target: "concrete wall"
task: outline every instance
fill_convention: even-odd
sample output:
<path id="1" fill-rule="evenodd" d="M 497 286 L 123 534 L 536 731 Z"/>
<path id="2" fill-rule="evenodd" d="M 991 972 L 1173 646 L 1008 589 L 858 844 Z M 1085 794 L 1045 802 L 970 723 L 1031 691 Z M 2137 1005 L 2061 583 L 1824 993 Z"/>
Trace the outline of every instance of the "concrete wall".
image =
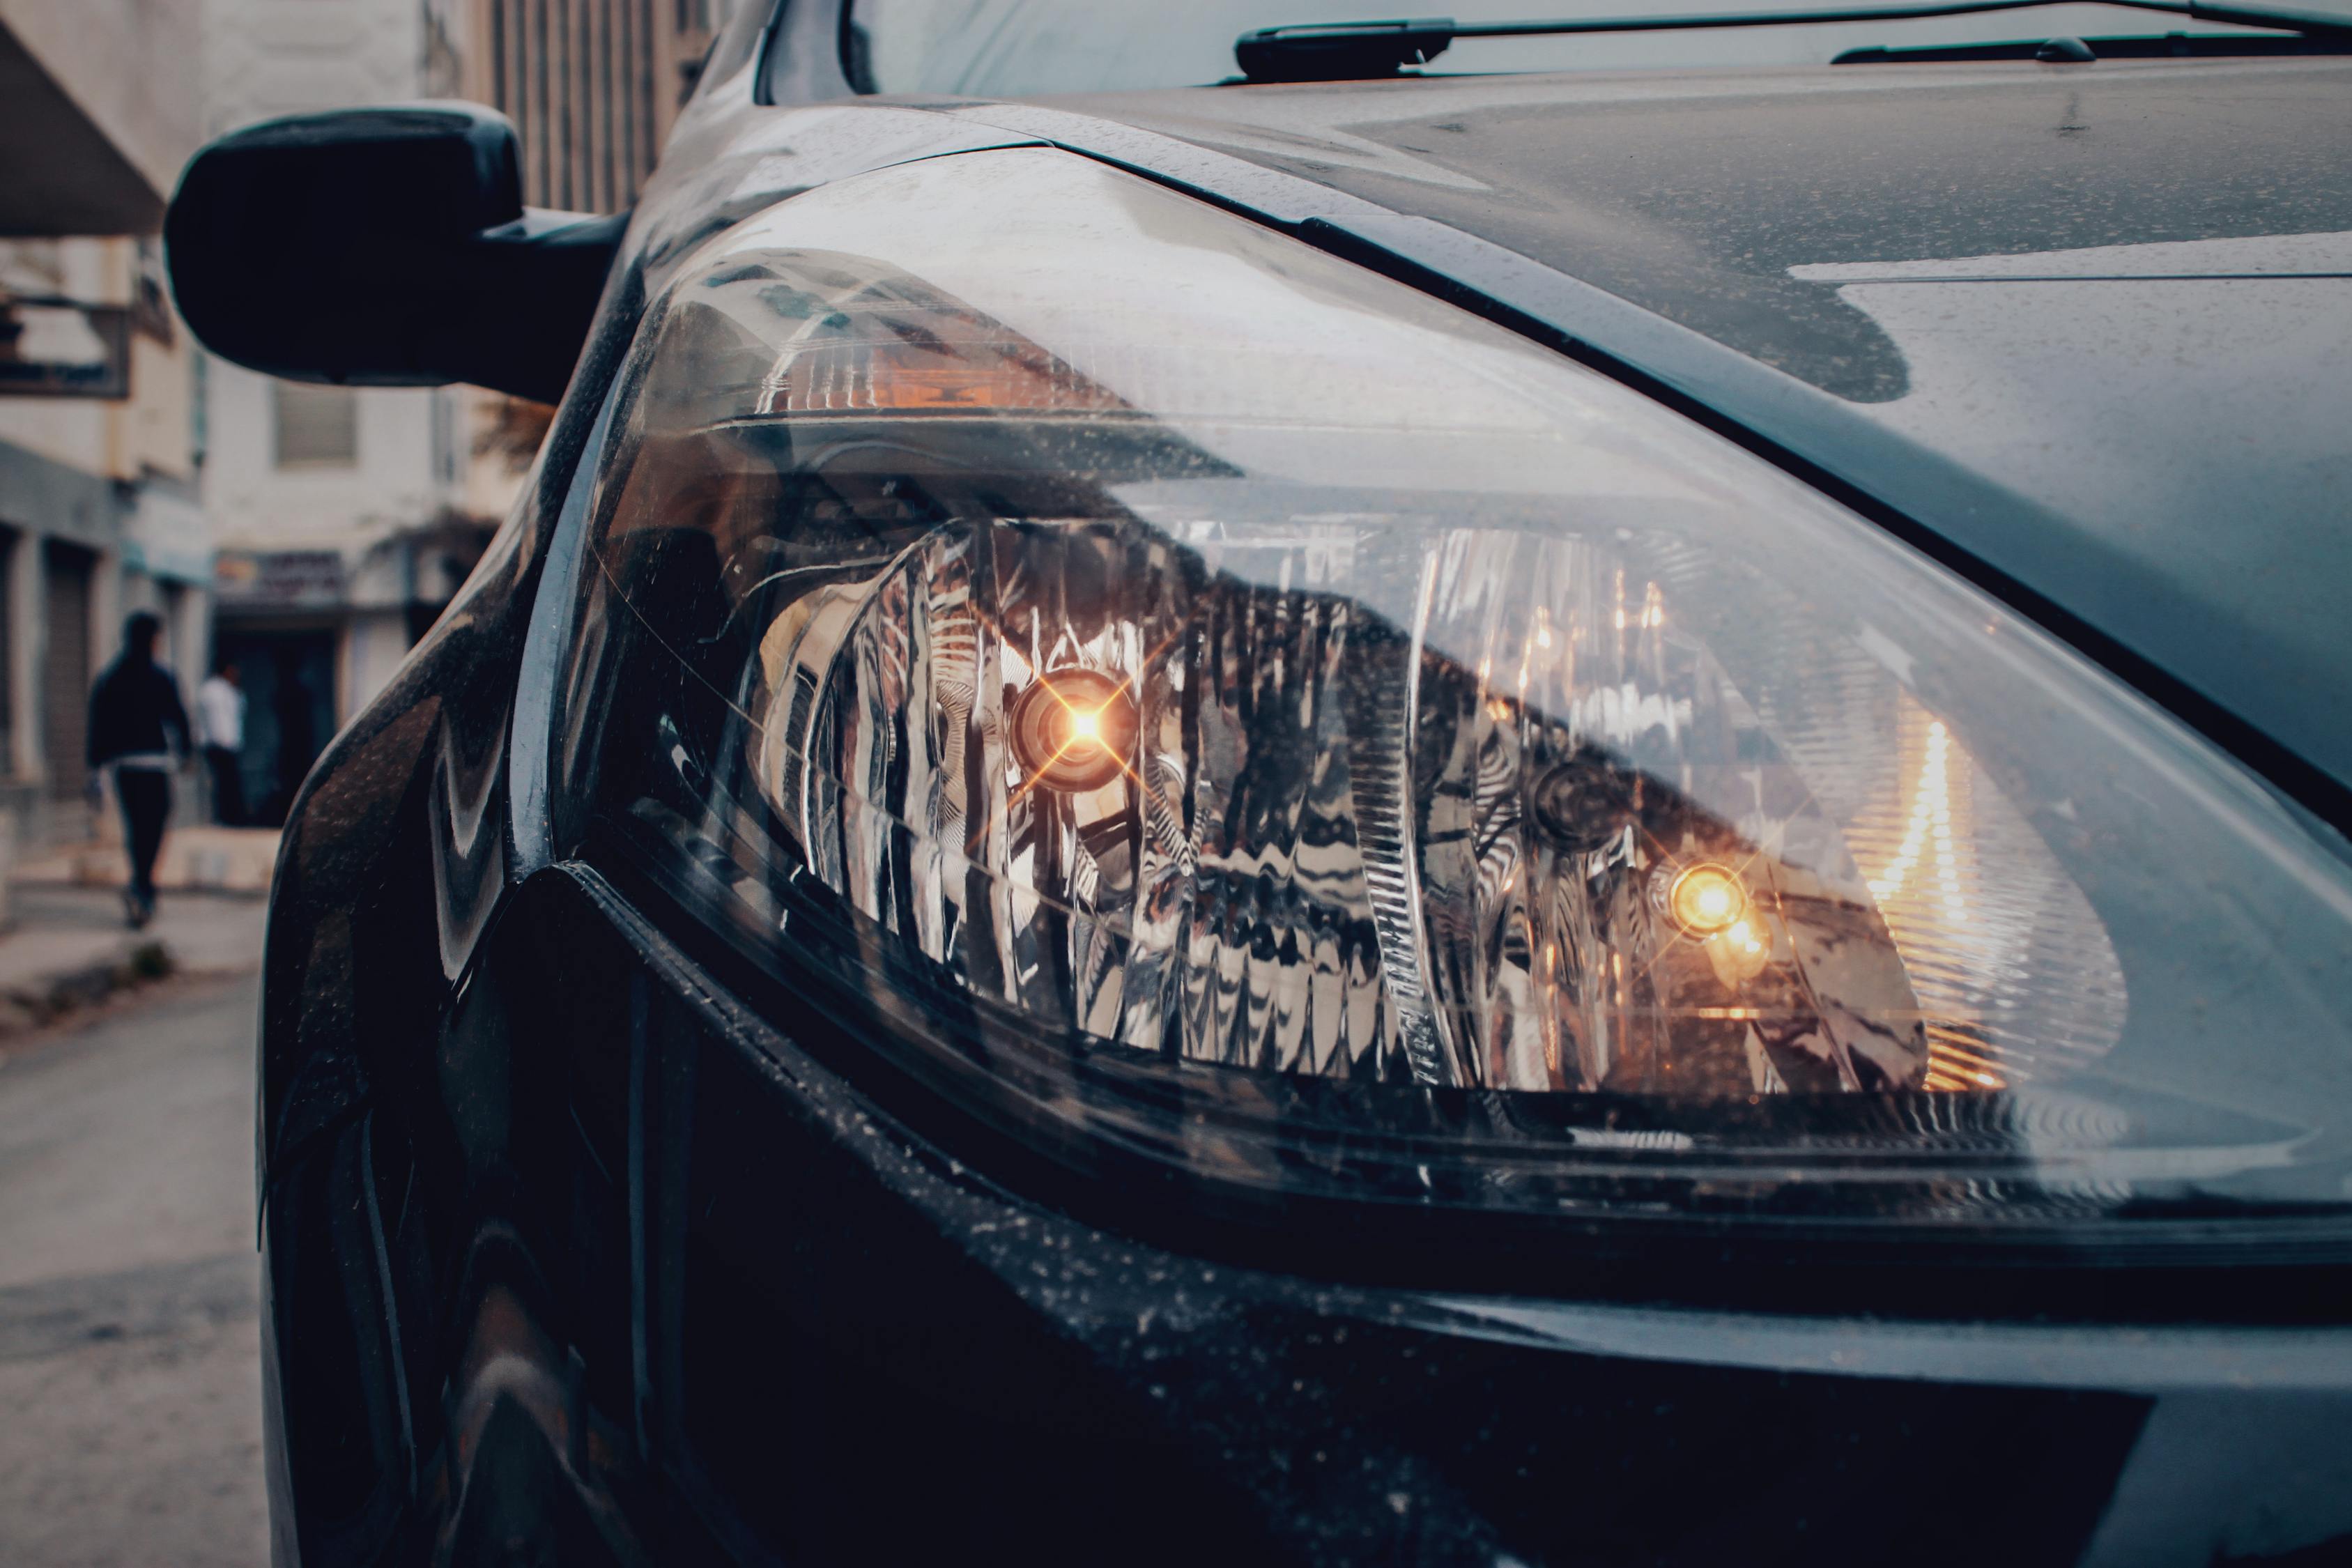
<path id="1" fill-rule="evenodd" d="M 0 34 L 29 70 L 12 93 L 21 102 L 45 100 L 43 115 L 23 121 L 0 113 L 2 166 L 33 172 L 26 158 L 45 158 L 57 182 L 46 189 L 58 209 L 47 221 L 38 212 L 11 232 L 29 234 L 138 232 L 153 226 L 184 164 L 201 139 L 200 81 L 190 65 L 198 56 L 202 0 L 0 0 Z"/>
<path id="2" fill-rule="evenodd" d="M 203 121 L 207 137 L 276 115 L 398 100 L 419 96 L 425 32 L 421 0 L 202 0 Z"/>
<path id="3" fill-rule="evenodd" d="M 349 393 L 357 405 L 357 458 L 351 467 L 278 467 L 270 378 L 217 360 L 207 368 L 208 436 L 206 501 L 221 548 L 271 549 L 345 548 L 356 560 L 372 542 L 397 527 L 427 520 L 443 502 L 446 488 L 436 482 L 436 392 L 423 389 L 358 389 Z"/>
<path id="4" fill-rule="evenodd" d="M 187 481 L 194 479 L 193 405 L 197 347 L 183 324 L 173 319 L 168 344 L 143 331 L 131 333 L 130 399 L 0 397 L 0 440 L 89 473 L 123 481 L 137 481 L 152 472 Z M 64 237 L 42 239 L 0 239 L 0 293 L 59 296 L 91 305 L 127 306 L 133 302 L 142 251 L 141 242 L 129 237 Z"/>

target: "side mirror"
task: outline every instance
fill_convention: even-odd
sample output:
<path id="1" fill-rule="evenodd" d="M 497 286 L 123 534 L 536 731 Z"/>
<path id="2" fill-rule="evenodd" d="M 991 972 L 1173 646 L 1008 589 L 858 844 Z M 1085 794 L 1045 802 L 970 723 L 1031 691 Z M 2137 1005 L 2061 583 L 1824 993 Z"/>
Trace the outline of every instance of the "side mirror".
<path id="1" fill-rule="evenodd" d="M 545 403 L 560 399 L 581 351 L 626 221 L 523 209 L 517 135 L 505 117 L 475 104 L 435 102 L 294 116 L 250 127 L 209 142 L 188 165 L 164 219 L 165 251 L 177 306 L 193 331 L 215 353 L 256 370 L 295 380 L 405 387 L 467 381 Z"/>

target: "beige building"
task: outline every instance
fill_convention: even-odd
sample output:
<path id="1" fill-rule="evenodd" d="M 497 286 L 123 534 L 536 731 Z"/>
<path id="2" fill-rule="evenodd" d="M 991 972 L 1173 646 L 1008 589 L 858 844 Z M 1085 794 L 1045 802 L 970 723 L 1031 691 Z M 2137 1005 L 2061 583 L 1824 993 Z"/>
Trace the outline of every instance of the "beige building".
<path id="1" fill-rule="evenodd" d="M 88 834 L 83 752 L 87 690 L 97 669 L 117 651 L 121 616 L 140 607 L 164 615 L 170 659 L 192 689 L 204 659 L 212 563 L 198 492 L 202 437 L 198 353 L 170 308 L 153 235 L 176 173 L 200 136 L 195 84 L 185 67 L 198 35 L 197 0 L 0 0 L 0 803 L 15 833 L 39 843 Z"/>
<path id="2" fill-rule="evenodd" d="M 206 374 L 206 508 L 219 552 L 215 651 L 239 663 L 248 696 L 246 795 L 266 818 L 278 814 L 331 734 L 383 686 L 464 579 L 511 504 L 551 411 L 474 388 L 352 390 L 291 385 L 215 361 Z M 522 135 L 530 205 L 609 213 L 630 204 L 667 134 L 726 0 L 204 0 L 203 100 L 207 135 L 282 114 L 427 97 L 466 97 L 506 110 Z"/>
<path id="3" fill-rule="evenodd" d="M 522 136 L 529 204 L 605 213 L 632 205 L 733 0 L 0 0 L 0 805 L 37 841 L 85 835 L 84 697 L 131 608 L 154 608 L 168 621 L 170 658 L 191 689 L 216 654 L 239 663 L 248 695 L 245 794 L 266 820 L 281 809 L 331 735 L 381 688 L 459 585 L 512 500 L 550 411 L 475 389 L 352 390 L 283 384 L 205 355 L 171 312 L 155 233 L 179 171 L 202 139 L 278 114 L 437 96 L 470 97 L 509 112 Z"/>

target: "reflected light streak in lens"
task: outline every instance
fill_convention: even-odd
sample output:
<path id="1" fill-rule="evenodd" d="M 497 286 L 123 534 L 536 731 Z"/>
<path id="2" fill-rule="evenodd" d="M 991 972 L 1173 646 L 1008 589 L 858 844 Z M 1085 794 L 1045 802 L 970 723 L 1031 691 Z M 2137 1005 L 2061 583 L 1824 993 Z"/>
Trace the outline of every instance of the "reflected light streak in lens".
<path id="1" fill-rule="evenodd" d="M 1897 852 L 1879 877 L 1867 883 L 1874 897 L 1883 903 L 1899 890 L 1927 848 L 1932 842 L 1937 883 L 1941 890 L 1946 918 L 1957 923 L 1967 921 L 1966 902 L 1961 891 L 1953 831 L 1953 816 L 1948 767 L 1950 746 L 1948 731 L 1940 720 L 1928 724 L 1926 749 L 1911 817 Z"/>

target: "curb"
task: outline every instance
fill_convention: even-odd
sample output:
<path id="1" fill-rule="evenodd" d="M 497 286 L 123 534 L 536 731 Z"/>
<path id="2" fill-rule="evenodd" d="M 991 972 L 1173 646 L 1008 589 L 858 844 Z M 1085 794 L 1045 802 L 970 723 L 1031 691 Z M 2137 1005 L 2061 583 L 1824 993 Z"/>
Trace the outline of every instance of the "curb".
<path id="1" fill-rule="evenodd" d="M 152 940 L 137 943 L 108 958 L 40 976 L 0 993 L 0 1040 L 45 1027 L 75 1013 L 94 1007 L 113 997 L 175 973 L 180 966 L 164 942 Z"/>

